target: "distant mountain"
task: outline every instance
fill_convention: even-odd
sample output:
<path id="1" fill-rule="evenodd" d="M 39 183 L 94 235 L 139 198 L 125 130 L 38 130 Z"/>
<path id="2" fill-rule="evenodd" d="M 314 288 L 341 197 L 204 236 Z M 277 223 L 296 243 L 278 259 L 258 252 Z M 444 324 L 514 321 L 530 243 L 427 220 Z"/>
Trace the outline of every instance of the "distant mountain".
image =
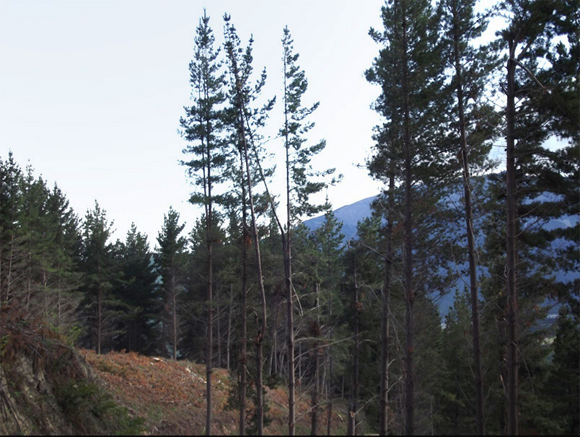
<path id="1" fill-rule="evenodd" d="M 343 225 L 342 232 L 345 236 L 344 242 L 352 238 L 356 238 L 357 226 L 358 222 L 371 216 L 371 204 L 379 195 L 360 200 L 351 204 L 340 207 L 334 211 L 335 216 Z M 567 228 L 575 226 L 580 219 L 580 216 L 564 216 L 550 220 L 542 227 L 547 230 L 552 230 L 558 228 Z M 440 315 L 444 317 L 452 306 L 454 299 L 455 291 L 451 289 L 449 293 L 443 296 L 433 296 L 434 301 L 438 304 Z M 580 272 L 564 272 L 560 271 L 555 273 L 559 281 L 564 282 L 571 281 L 580 277 Z M 321 226 L 324 221 L 323 215 L 305 221 L 304 224 L 312 231 Z M 458 202 L 461 196 L 460 191 L 453 193 L 446 200 L 453 203 Z M 554 320 L 558 314 L 559 305 L 554 306 L 556 307 L 551 308 L 548 320 Z M 461 290 L 468 281 L 468 277 L 464 276 L 457 281 L 457 288 Z M 560 239 L 556 239 L 551 245 L 555 249 L 564 242 Z M 451 232 L 457 231 L 462 232 L 462 229 L 456 229 Z M 462 266 L 461 270 L 466 270 L 466 266 Z"/>
<path id="2" fill-rule="evenodd" d="M 356 237 L 357 225 L 358 222 L 371 215 L 371 205 L 373 201 L 377 196 L 372 196 L 339 208 L 334 211 L 335 216 L 343 225 L 342 232 L 345 236 L 345 240 Z M 321 226 L 324 221 L 324 215 L 323 215 L 305 221 L 304 224 L 312 231 Z"/>

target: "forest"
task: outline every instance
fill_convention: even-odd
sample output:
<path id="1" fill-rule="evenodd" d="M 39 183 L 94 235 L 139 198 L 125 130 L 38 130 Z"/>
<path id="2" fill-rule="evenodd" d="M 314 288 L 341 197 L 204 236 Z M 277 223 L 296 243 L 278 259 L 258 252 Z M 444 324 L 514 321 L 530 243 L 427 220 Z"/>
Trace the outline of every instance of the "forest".
<path id="1" fill-rule="evenodd" d="M 383 120 L 373 131 L 373 154 L 366 162 L 370 177 L 381 182 L 384 188 L 372 204 L 372 215 L 358 223 L 356 238 L 346 238 L 329 202 L 317 202 L 328 186 L 341 184 L 337 168 L 316 169 L 311 162 L 328 144 L 310 139 L 319 104 L 303 105 L 304 96 L 314 97 L 288 27 L 281 30 L 280 59 L 284 74 L 280 101 L 263 95 L 267 72 L 253 65 L 252 49 L 259 41 L 242 42 L 230 15 L 212 19 L 204 12 L 197 23 L 190 69 L 191 103 L 176 122 L 183 140 L 182 167 L 192 185 L 190 201 L 203 211 L 189 230 L 178 212 L 170 208 L 154 241 L 133 226 L 123 240 L 112 241 L 112 221 L 98 201 L 84 216 L 73 210 L 64 192 L 27 168 L 21 168 L 12 152 L 0 159 L 0 324 L 10 320 L 46 326 L 77 346 L 103 354 L 117 350 L 205 364 L 206 372 L 206 433 L 212 435 L 212 369 L 226 369 L 236 382 L 228 403 L 239 415 L 239 435 L 267 433 L 269 407 L 264 395 L 267 386 L 287 388 L 288 435 L 296 435 L 296 402 L 308 398 L 311 435 L 330 434 L 320 420 L 340 408 L 351 434 L 571 434 L 580 434 L 580 233 L 580 5 L 577 0 L 505 0 L 480 13 L 477 0 L 386 0 L 380 12 L 384 28 L 368 31 L 378 50 L 363 75 L 377 88 L 377 99 L 370 103 Z M 490 42 L 480 39 L 491 19 L 506 23 Z M 274 151 L 266 140 L 266 129 L 275 129 L 284 148 Z M 273 171 L 284 173 L 284 192 L 272 192 Z M 438 301 L 452 295 L 452 307 L 442 316 Z M 303 223 L 313 216 L 324 216 L 321 226 L 311 229 Z M 269 118 L 274 110 L 282 111 L 281 124 L 273 127 Z M 490 159 L 491 149 L 501 147 L 503 164 Z M 269 156 L 280 155 L 284 165 L 274 170 Z M 213 29 L 223 29 L 219 44 Z M 0 335 L 0 359 L 6 339 Z M 549 146 L 554 137 L 562 146 Z"/>

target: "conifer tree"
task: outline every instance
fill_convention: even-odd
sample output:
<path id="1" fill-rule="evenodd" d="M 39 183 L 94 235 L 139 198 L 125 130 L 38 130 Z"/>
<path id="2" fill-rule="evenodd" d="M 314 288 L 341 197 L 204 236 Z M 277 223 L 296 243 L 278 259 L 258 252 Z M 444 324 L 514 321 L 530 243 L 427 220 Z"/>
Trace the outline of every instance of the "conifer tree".
<path id="1" fill-rule="evenodd" d="M 400 139 L 400 149 L 392 149 L 403 171 L 401 182 L 404 188 L 404 210 L 405 243 L 404 276 L 406 303 L 406 359 L 405 382 L 406 386 L 405 401 L 406 417 L 405 434 L 414 434 L 414 395 L 415 391 L 413 305 L 415 298 L 414 247 L 414 187 L 417 182 L 429 180 L 431 184 L 449 173 L 448 162 L 451 152 L 442 141 L 436 141 L 436 136 L 441 134 L 441 111 L 437 104 L 441 96 L 438 91 L 442 89 L 442 68 L 440 48 L 438 41 L 438 24 L 430 2 L 421 0 L 394 0 L 386 3 L 382 10 L 384 31 L 380 33 L 372 29 L 370 33 L 374 40 L 383 45 L 373 67 L 367 74 L 368 79 L 381 85 L 384 95 L 381 99 L 379 109 L 389 124 L 399 130 L 396 137 Z M 391 148 L 395 143 L 386 145 Z"/>
<path id="2" fill-rule="evenodd" d="M 329 208 L 325 213 L 325 218 L 323 223 L 311 236 L 317 252 L 318 281 L 320 282 L 320 291 L 322 295 L 319 300 L 320 307 L 317 311 L 321 314 L 319 324 L 322 336 L 326 336 L 325 354 L 326 358 L 326 384 L 322 381 L 321 386 L 326 385 L 327 403 L 327 434 L 330 434 L 333 405 L 332 398 L 336 388 L 335 384 L 334 355 L 337 348 L 331 345 L 337 338 L 337 331 L 334 327 L 336 323 L 337 316 L 340 317 L 341 311 L 339 295 L 340 285 L 340 267 L 342 263 L 344 235 L 342 233 L 342 224 L 336 217 L 333 211 Z"/>
<path id="3" fill-rule="evenodd" d="M 314 171 L 311 166 L 311 159 L 325 148 L 327 142 L 323 140 L 311 146 L 305 146 L 306 140 L 305 135 L 314 127 L 314 123 L 307 122 L 307 118 L 319 107 L 319 101 L 309 107 L 303 107 L 302 100 L 308 86 L 304 71 L 296 64 L 300 54 L 294 53 L 293 42 L 289 29 L 285 27 L 283 31 L 284 35 L 282 40 L 283 48 L 284 96 L 284 123 L 279 135 L 284 139 L 286 188 L 286 222 L 284 228 L 278 219 L 283 244 L 285 281 L 287 305 L 287 347 L 288 351 L 289 435 L 295 435 L 295 371 L 294 348 L 294 311 L 292 277 L 292 229 L 294 221 L 300 217 L 313 215 L 323 210 L 324 206 L 311 203 L 310 197 L 328 186 L 324 178 L 333 174 L 336 169 L 329 169 L 325 171 Z"/>
<path id="4" fill-rule="evenodd" d="M 79 260 L 80 238 L 78 227 L 78 219 L 70 207 L 64 195 L 56 185 L 50 191 L 44 179 L 34 177 L 33 170 L 29 165 L 25 176 L 10 153 L 7 161 L 0 161 L 0 307 L 12 302 L 29 317 L 42 317 L 48 324 L 65 335 L 77 325 L 79 297 L 75 291 L 79 285 L 79 277 L 77 264 Z"/>
<path id="5" fill-rule="evenodd" d="M 23 200 L 22 193 L 22 183 L 23 177 L 22 170 L 16 162 L 11 151 L 6 161 L 0 160 L 0 305 L 4 306 L 12 300 L 19 275 L 14 271 L 18 268 L 19 236 L 18 232 L 19 224 L 19 217 L 21 213 Z"/>
<path id="6" fill-rule="evenodd" d="M 505 118 L 506 122 L 506 207 L 507 211 L 506 224 L 507 322 L 508 327 L 507 384 L 507 433 L 518 434 L 518 370 L 519 366 L 518 343 L 520 336 L 517 331 L 518 321 L 518 247 L 517 236 L 521 229 L 518 213 L 518 198 L 525 196 L 519 187 L 525 187 L 526 167 L 543 154 L 542 142 L 550 135 L 546 128 L 550 119 L 550 111 L 541 111 L 535 103 L 539 94 L 550 93 L 538 78 L 538 73 L 543 69 L 538 61 L 548 53 L 550 40 L 559 27 L 554 25 L 554 21 L 562 17 L 558 13 L 557 1 L 534 1 L 505 0 L 501 5 L 501 13 L 505 15 L 508 21 L 507 27 L 500 32 L 501 40 L 507 51 L 507 69 L 505 90 L 506 100 Z M 559 110 L 560 116 L 570 114 Z"/>
<path id="7" fill-rule="evenodd" d="M 251 231 L 255 253 L 256 271 L 259 295 L 261 303 L 261 317 L 257 318 L 258 325 L 254 343 L 256 347 L 256 426 L 258 435 L 262 435 L 264 428 L 263 355 L 263 343 L 267 325 L 266 301 L 258 227 L 254 193 L 253 173 L 255 166 L 261 167 L 257 146 L 254 141 L 254 128 L 263 124 L 268 112 L 274 104 L 273 100 L 267 103 L 262 110 L 252 111 L 248 104 L 258 97 L 266 79 L 265 69 L 254 88 L 250 82 L 253 70 L 252 63 L 253 59 L 252 52 L 253 38 L 244 51 L 242 47 L 235 28 L 230 22 L 230 17 L 226 13 L 224 17 L 225 25 L 225 41 L 224 46 L 226 54 L 230 76 L 230 97 L 233 108 L 232 113 L 233 127 L 236 131 L 239 144 L 239 151 L 244 184 L 247 189 L 247 197 L 251 220 Z M 251 157 L 252 151 L 254 156 L 253 163 Z"/>
<path id="8" fill-rule="evenodd" d="M 162 349 L 165 353 L 168 344 L 170 348 L 169 355 L 173 360 L 177 360 L 178 346 L 183 316 L 180 307 L 181 295 L 184 289 L 185 251 L 186 237 L 180 236 L 186 224 L 179 224 L 180 214 L 170 207 L 168 213 L 164 215 L 164 223 L 162 229 L 159 233 L 157 239 L 158 248 L 156 250 L 154 257 L 158 273 L 162 277 L 160 286 L 163 294 L 163 307 L 162 320 L 163 326 Z"/>
<path id="9" fill-rule="evenodd" d="M 46 318 L 58 331 L 67 334 L 71 334 L 78 324 L 80 297 L 79 289 L 80 274 L 78 270 L 78 263 L 80 258 L 81 240 L 78 217 L 71 207 L 63 192 L 55 184 L 46 202 L 47 225 L 47 233 L 49 240 L 49 254 L 47 261 L 45 280 L 46 289 L 48 293 L 46 305 L 48 311 Z"/>
<path id="10" fill-rule="evenodd" d="M 213 263 L 213 244 L 214 236 L 213 225 L 214 205 L 222 202 L 222 196 L 216 195 L 215 186 L 223 181 L 223 173 L 227 157 L 227 146 L 220 134 L 225 129 L 223 104 L 227 97 L 222 90 L 225 82 L 219 58 L 219 48 L 214 48 L 215 38 L 209 24 L 209 19 L 204 10 L 204 14 L 196 30 L 194 59 L 190 63 L 190 81 L 192 88 L 193 106 L 186 108 L 187 118 L 180 119 L 185 138 L 193 144 L 184 149 L 184 153 L 194 155 L 192 159 L 182 163 L 188 166 L 189 175 L 194 178 L 196 185 L 200 188 L 190 198 L 191 203 L 204 206 L 204 214 L 206 227 L 207 267 L 207 321 L 206 386 L 206 400 L 207 404 L 206 427 L 207 435 L 211 435 L 212 413 L 212 391 L 211 387 L 213 359 L 213 290 L 214 286 Z"/>
<path id="11" fill-rule="evenodd" d="M 484 16 L 475 16 L 476 1 L 443 0 L 439 4 L 439 14 L 442 19 L 443 41 L 447 49 L 445 55 L 448 68 L 454 73 L 449 91 L 454 95 L 452 111 L 450 113 L 450 124 L 455 132 L 451 135 L 459 143 L 457 156 L 461 166 L 463 182 L 463 196 L 465 203 L 465 215 L 471 301 L 472 321 L 471 325 L 473 348 L 476 403 L 475 401 L 476 430 L 479 435 L 484 435 L 484 416 L 483 371 L 481 355 L 478 286 L 473 208 L 471 176 L 476 165 L 481 165 L 483 158 L 489 154 L 494 133 L 493 109 L 482 101 L 482 95 L 495 63 L 490 54 L 489 46 L 473 47 L 473 41 L 480 37 L 486 29 L 487 22 Z"/>
<path id="12" fill-rule="evenodd" d="M 115 292 L 119 299 L 124 304 L 125 314 L 120 325 L 119 333 L 115 341 L 116 350 L 123 349 L 151 355 L 159 352 L 159 343 L 155 333 L 156 325 L 159 321 L 157 292 L 155 283 L 157 278 L 153 268 L 152 259 L 153 255 L 149 247 L 147 236 L 138 231 L 133 222 L 126 236 L 126 241 L 119 245 L 118 263 L 121 267 L 119 284 L 116 288 Z"/>
<path id="13" fill-rule="evenodd" d="M 112 293 L 117 276 L 114 260 L 113 244 L 109 242 L 112 230 L 113 223 L 106 218 L 106 211 L 101 208 L 96 200 L 94 210 L 89 210 L 84 218 L 81 260 L 83 279 L 83 287 L 85 291 L 84 302 L 84 309 L 87 319 L 89 330 L 89 345 L 100 355 L 108 345 L 107 341 L 111 338 L 116 320 L 119 315 L 116 306 L 116 302 Z"/>

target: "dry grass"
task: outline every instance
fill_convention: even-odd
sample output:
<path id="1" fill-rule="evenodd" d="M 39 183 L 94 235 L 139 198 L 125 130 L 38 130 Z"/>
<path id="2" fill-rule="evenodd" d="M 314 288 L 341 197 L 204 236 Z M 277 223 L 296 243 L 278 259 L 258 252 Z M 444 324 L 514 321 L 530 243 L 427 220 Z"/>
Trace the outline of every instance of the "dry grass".
<path id="1" fill-rule="evenodd" d="M 187 361 L 176 361 L 139 355 L 135 353 L 111 353 L 97 356 L 93 351 L 82 350 L 81 354 L 91 363 L 118 404 L 127 407 L 130 412 L 145 419 L 146 434 L 155 435 L 196 435 L 205 434 L 206 401 L 205 396 L 206 389 L 205 366 Z M 213 398 L 213 435 L 238 435 L 238 412 L 225 409 L 231 380 L 228 372 L 223 369 L 214 369 L 212 378 Z M 270 408 L 268 414 L 273 420 L 265 429 L 267 435 L 283 435 L 287 433 L 287 395 L 284 389 L 278 388 L 273 390 L 267 389 L 266 399 Z M 309 434 L 309 420 L 307 396 L 303 396 L 305 400 L 297 404 L 297 416 L 299 420 L 296 427 L 297 434 Z M 345 434 L 344 415 L 334 412 L 332 422 L 332 435 Z M 320 434 L 327 434 L 326 410 L 320 413 L 319 430 Z"/>

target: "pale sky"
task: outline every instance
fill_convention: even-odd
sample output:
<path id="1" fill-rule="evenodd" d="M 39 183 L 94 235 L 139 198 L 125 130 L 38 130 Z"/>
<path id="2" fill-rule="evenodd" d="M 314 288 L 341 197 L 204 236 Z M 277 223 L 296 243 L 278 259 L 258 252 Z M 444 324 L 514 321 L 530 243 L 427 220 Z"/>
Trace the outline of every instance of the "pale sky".
<path id="1" fill-rule="evenodd" d="M 77 214 L 82 217 L 98 201 L 117 230 L 113 237 L 124 240 L 131 223 L 148 235 L 152 248 L 170 205 L 179 212 L 188 232 L 199 214 L 187 201 L 191 190 L 183 167 L 179 165 L 185 143 L 178 133 L 179 119 L 189 101 L 190 90 L 188 65 L 193 55 L 195 30 L 205 7 L 218 43 L 223 41 L 223 14 L 228 12 L 244 46 L 253 33 L 254 41 L 254 68 L 257 74 L 265 65 L 269 76 L 265 97 L 277 95 L 279 103 L 273 112 L 281 112 L 282 30 L 286 24 L 292 33 L 295 51 L 300 54 L 298 63 L 305 71 L 310 86 L 304 98 L 306 104 L 320 100 L 320 106 L 310 120 L 317 124 L 311 132 L 312 142 L 326 138 L 327 148 L 315 161 L 316 169 L 334 167 L 345 176 L 341 184 L 327 191 L 334 208 L 377 194 L 381 186 L 369 177 L 364 164 L 372 145 L 372 129 L 381 119 L 369 108 L 380 89 L 365 82 L 364 73 L 380 50 L 367 34 L 370 27 L 381 28 L 380 11 L 383 0 L 294 0 L 290 1 L 258 0 L 189 0 L 0 0 L 0 156 L 6 160 L 10 149 L 23 169 L 29 163 L 51 186 L 56 182 L 66 195 Z M 270 133 L 276 133 L 280 126 L 275 121 Z M 272 147 L 278 151 L 282 144 L 272 141 Z"/>

